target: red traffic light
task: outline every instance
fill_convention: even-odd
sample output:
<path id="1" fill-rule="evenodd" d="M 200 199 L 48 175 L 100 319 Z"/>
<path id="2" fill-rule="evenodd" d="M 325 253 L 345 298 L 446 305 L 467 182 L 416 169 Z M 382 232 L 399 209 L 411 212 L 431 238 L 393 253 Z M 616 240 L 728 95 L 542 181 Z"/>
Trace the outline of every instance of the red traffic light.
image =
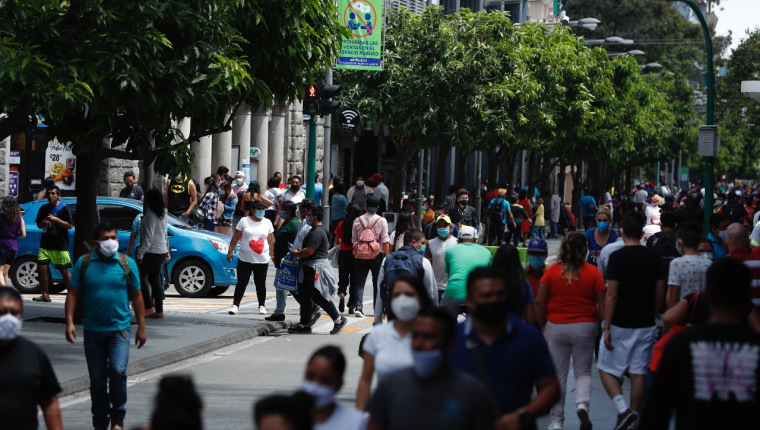
<path id="1" fill-rule="evenodd" d="M 319 93 L 319 89 L 317 85 L 308 85 L 308 88 L 306 96 L 309 98 L 317 98 Z"/>

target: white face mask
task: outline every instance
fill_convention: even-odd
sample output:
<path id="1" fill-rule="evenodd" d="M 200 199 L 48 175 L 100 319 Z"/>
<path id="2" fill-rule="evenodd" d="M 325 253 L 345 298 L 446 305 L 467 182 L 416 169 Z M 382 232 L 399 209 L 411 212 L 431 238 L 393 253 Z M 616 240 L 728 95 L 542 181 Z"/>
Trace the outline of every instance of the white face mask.
<path id="1" fill-rule="evenodd" d="M 407 322 L 413 320 L 418 314 L 420 307 L 418 300 L 405 295 L 401 295 L 394 298 L 391 302 L 391 309 L 394 315 L 401 321 Z"/>
<path id="2" fill-rule="evenodd" d="M 332 404 L 335 403 L 335 389 L 319 384 L 307 380 L 303 380 L 300 388 L 301 390 L 315 399 L 315 408 L 323 408 Z"/>
<path id="3" fill-rule="evenodd" d="M 99 245 L 100 253 L 107 257 L 113 256 L 118 250 L 119 244 L 118 240 L 114 239 L 107 239 L 102 241 L 98 241 Z"/>
<path id="4" fill-rule="evenodd" d="M 21 332 L 22 324 L 22 320 L 8 313 L 0 317 L 0 340 L 7 341 L 13 340 L 19 337 Z"/>

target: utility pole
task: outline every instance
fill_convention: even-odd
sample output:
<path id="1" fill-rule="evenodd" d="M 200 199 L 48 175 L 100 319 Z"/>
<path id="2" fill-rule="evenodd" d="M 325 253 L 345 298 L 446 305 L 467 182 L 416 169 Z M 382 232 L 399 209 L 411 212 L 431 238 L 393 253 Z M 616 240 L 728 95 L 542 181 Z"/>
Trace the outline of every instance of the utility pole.
<path id="1" fill-rule="evenodd" d="M 324 216 L 323 221 L 330 225 L 330 211 L 329 186 L 329 180 L 331 161 L 331 114 L 327 114 L 324 119 L 323 165 L 322 184 L 323 182 L 322 202 L 321 202 L 324 209 Z M 326 85 L 332 85 L 333 81 L 333 71 L 331 66 L 326 72 Z"/>

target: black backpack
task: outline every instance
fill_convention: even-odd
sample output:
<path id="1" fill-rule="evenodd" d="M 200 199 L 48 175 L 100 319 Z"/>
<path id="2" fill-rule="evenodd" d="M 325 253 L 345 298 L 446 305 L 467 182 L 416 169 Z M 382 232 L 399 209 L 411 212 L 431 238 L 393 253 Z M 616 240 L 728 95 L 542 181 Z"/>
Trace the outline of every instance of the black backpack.
<path id="1" fill-rule="evenodd" d="M 494 202 L 493 206 L 491 210 L 490 218 L 492 223 L 500 223 L 503 221 L 504 213 L 504 199 L 498 198 L 493 201 Z"/>
<path id="2" fill-rule="evenodd" d="M 398 276 L 405 273 L 415 276 L 422 282 L 424 275 L 423 257 L 418 251 L 410 246 L 403 246 L 401 249 L 390 254 L 386 257 L 383 267 L 384 278 L 381 287 L 381 292 L 383 299 L 383 306 L 386 313 L 390 310 L 390 288 Z"/>
<path id="3" fill-rule="evenodd" d="M 677 240 L 675 232 L 665 231 L 661 231 L 651 236 L 647 242 L 647 247 L 653 250 L 660 258 L 666 273 L 668 273 L 670 263 L 673 259 L 681 256 L 677 249 L 676 244 Z"/>

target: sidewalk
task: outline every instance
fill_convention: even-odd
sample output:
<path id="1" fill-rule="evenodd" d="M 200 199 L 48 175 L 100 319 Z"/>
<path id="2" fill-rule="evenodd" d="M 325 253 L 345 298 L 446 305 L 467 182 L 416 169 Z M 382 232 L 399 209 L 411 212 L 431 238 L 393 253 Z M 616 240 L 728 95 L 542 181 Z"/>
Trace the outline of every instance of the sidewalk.
<path id="1" fill-rule="evenodd" d="M 288 322 L 267 322 L 261 319 L 255 308 L 241 309 L 241 313 L 230 319 L 227 315 L 167 314 L 165 319 L 153 319 L 146 321 L 147 342 L 143 348 L 138 349 L 132 344 L 128 369 L 128 375 L 134 375 L 204 354 L 217 349 L 261 335 L 265 335 L 288 326 Z M 70 344 L 65 339 L 65 321 L 63 305 L 59 303 L 42 304 L 24 300 L 24 319 L 22 335 L 40 345 L 50 359 L 63 390 L 62 395 L 68 395 L 89 389 L 89 380 L 83 348 L 83 334 L 81 325 L 77 327 L 77 344 Z M 132 325 L 132 340 L 137 325 Z"/>

